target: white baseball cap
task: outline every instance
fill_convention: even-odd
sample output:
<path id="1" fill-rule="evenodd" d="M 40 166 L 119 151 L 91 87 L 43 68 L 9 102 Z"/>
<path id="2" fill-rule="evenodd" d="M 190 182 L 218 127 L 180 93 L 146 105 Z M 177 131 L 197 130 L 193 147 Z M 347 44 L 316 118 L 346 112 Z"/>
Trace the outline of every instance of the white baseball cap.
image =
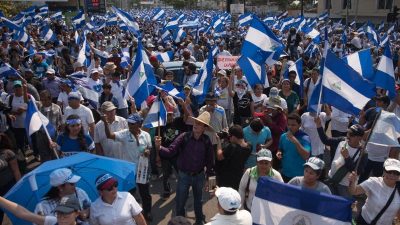
<path id="1" fill-rule="evenodd" d="M 325 165 L 324 161 L 319 158 L 315 157 L 312 157 L 307 160 L 307 161 L 304 165 L 304 166 L 308 166 L 312 168 L 314 170 L 320 170 L 324 169 Z"/>
<path id="2" fill-rule="evenodd" d="M 80 176 L 74 175 L 70 169 L 65 168 L 61 168 L 61 169 L 54 170 L 49 176 L 50 178 L 50 182 L 51 186 L 56 187 L 63 184 L 68 183 L 77 183 L 81 178 Z"/>
<path id="3" fill-rule="evenodd" d="M 221 207 L 226 211 L 230 212 L 234 212 L 238 210 L 241 206 L 241 199 L 240 195 L 237 191 L 232 188 L 225 187 L 221 187 L 216 190 L 215 194 Z"/>
<path id="4" fill-rule="evenodd" d="M 400 173 L 400 161 L 396 159 L 388 158 L 384 163 L 384 169 L 387 171 L 396 171 Z"/>

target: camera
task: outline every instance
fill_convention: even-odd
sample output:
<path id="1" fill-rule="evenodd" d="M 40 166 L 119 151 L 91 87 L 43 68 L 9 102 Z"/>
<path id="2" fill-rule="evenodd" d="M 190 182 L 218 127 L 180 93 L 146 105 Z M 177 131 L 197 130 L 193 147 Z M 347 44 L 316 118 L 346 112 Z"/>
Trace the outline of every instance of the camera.
<path id="1" fill-rule="evenodd" d="M 221 132 L 217 132 L 218 137 L 221 139 L 228 139 L 229 135 L 229 133 L 225 131 L 219 131 Z"/>

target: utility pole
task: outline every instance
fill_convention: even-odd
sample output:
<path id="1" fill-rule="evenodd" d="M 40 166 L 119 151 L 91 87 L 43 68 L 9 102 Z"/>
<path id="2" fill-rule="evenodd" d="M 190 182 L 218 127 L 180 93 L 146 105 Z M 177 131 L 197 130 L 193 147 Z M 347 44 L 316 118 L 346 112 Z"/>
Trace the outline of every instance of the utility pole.
<path id="1" fill-rule="evenodd" d="M 346 6 L 346 27 L 348 24 L 349 10 L 349 8 L 351 0 L 347 0 L 346 3 L 347 1 Z"/>
<path id="2" fill-rule="evenodd" d="M 301 17 L 305 16 L 302 14 L 304 14 L 303 10 L 304 12 L 304 0 L 301 0 Z"/>

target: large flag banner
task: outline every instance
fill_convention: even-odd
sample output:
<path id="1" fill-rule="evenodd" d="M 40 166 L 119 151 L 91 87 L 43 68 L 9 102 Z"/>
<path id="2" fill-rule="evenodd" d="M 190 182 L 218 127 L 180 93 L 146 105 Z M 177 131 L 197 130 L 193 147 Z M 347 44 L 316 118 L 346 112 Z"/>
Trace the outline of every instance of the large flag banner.
<path id="1" fill-rule="evenodd" d="M 400 119 L 394 113 L 388 112 L 384 110 L 381 110 L 380 114 L 374 127 L 370 137 L 369 142 L 378 145 L 384 146 L 399 147 L 400 145 L 398 141 L 398 139 L 400 136 Z"/>
<path id="2" fill-rule="evenodd" d="M 157 99 L 152 105 L 148 113 L 146 118 L 145 118 L 143 123 L 143 127 L 148 128 L 153 128 L 166 125 L 167 117 L 167 112 L 164 104 L 163 101 L 158 98 Z"/>
<path id="3" fill-rule="evenodd" d="M 343 58 L 344 61 L 351 67 L 366 79 L 372 81 L 374 74 L 373 62 L 370 48 L 362 50 L 349 55 Z"/>
<path id="4" fill-rule="evenodd" d="M 28 138 L 29 137 L 34 133 L 41 129 L 43 126 L 47 131 L 47 132 L 50 136 L 51 137 L 55 135 L 56 134 L 56 130 L 54 127 L 44 115 L 39 111 L 37 109 L 34 102 L 35 101 L 32 97 L 28 102 L 28 105 L 26 113 L 25 122 L 25 127 L 27 134 Z"/>
<path id="5" fill-rule="evenodd" d="M 266 177 L 260 177 L 258 181 L 255 197 L 254 197 L 251 210 L 253 219 L 253 225 L 340 225 L 351 225 L 352 215 L 351 206 L 352 202 L 342 197 L 314 191 L 276 181 Z"/>

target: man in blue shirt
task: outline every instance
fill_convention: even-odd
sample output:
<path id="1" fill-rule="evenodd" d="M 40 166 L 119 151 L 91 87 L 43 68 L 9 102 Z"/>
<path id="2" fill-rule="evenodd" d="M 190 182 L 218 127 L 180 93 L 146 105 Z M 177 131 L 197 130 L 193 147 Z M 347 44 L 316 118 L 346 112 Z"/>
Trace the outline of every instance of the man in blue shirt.
<path id="1" fill-rule="evenodd" d="M 287 119 L 288 132 L 282 134 L 280 138 L 279 147 L 276 157 L 282 161 L 282 175 L 283 179 L 286 183 L 294 177 L 298 176 L 302 176 L 304 170 L 303 166 L 307 159 L 309 158 L 311 150 L 311 145 L 309 136 L 304 132 L 300 130 L 301 122 L 301 117 L 297 114 L 290 114 Z"/>
<path id="2" fill-rule="evenodd" d="M 273 142 L 271 132 L 269 128 L 265 126 L 264 125 L 260 118 L 254 118 L 250 123 L 250 125 L 244 128 L 243 131 L 244 135 L 244 139 L 249 143 L 251 144 L 252 148 L 252 153 L 247 160 L 245 164 L 245 168 L 250 168 L 255 166 L 256 164 L 256 152 L 262 148 L 269 148 Z"/>

